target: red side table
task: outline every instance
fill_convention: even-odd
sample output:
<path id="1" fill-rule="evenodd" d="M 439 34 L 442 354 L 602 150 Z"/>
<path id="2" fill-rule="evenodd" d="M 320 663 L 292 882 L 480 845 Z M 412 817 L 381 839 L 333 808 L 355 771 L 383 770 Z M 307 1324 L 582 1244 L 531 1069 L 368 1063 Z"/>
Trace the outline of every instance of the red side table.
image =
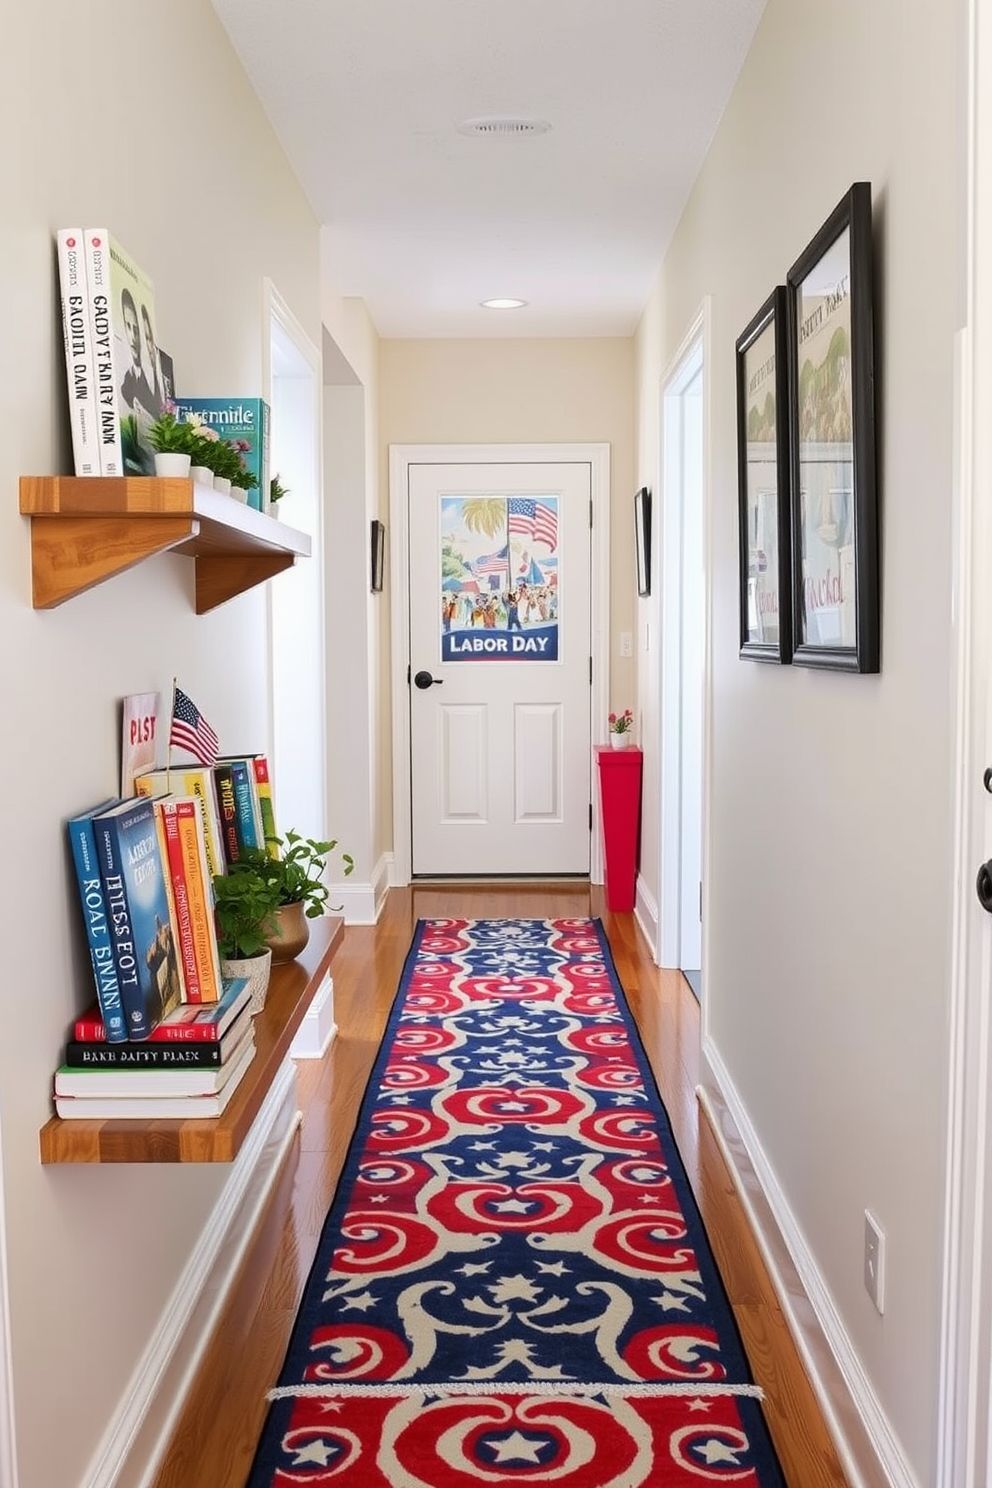
<path id="1" fill-rule="evenodd" d="M 641 791 L 643 752 L 635 747 L 616 749 L 610 746 L 595 746 L 598 768 L 603 836 L 606 902 L 610 911 L 632 912 L 635 902 L 635 886 L 639 845 Z"/>

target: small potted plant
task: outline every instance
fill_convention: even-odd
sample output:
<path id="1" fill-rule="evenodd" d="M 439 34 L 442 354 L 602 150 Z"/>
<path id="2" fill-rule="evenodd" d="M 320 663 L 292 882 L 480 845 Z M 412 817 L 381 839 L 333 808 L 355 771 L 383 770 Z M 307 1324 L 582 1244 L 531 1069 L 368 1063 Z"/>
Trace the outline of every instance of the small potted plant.
<path id="1" fill-rule="evenodd" d="M 279 474 L 275 473 L 270 480 L 268 503 L 268 510 L 271 515 L 278 516 L 279 512 L 278 503 L 289 493 L 289 489 L 282 485 Z"/>
<path id="2" fill-rule="evenodd" d="M 147 438 L 155 456 L 155 473 L 159 476 L 171 476 L 188 477 L 193 456 L 198 450 L 200 441 L 197 430 L 184 418 L 177 416 L 173 408 L 169 408 L 148 426 Z"/>
<path id="3" fill-rule="evenodd" d="M 627 708 L 621 713 L 611 712 L 608 719 L 609 725 L 610 745 L 615 748 L 626 748 L 631 740 L 634 721 L 634 716 L 631 709 Z"/>
<path id="4" fill-rule="evenodd" d="M 193 429 L 196 442 L 193 450 L 190 474 L 193 480 L 202 485 L 212 487 L 214 482 L 213 463 L 216 457 L 213 446 L 220 442 L 219 433 L 198 414 L 190 413 L 185 420 Z"/>
<path id="5" fill-rule="evenodd" d="M 206 445 L 204 451 L 205 457 L 213 472 L 215 488 L 227 494 L 233 494 L 233 482 L 241 467 L 241 461 L 238 451 L 230 441 L 220 439 Z"/>
<path id="6" fill-rule="evenodd" d="M 213 877 L 214 917 L 222 974 L 226 977 L 247 977 L 252 991 L 251 1012 L 254 1016 L 264 1008 L 272 962 L 272 952 L 266 938 L 266 927 L 279 902 L 277 887 L 271 877 L 251 862 L 240 860 L 230 866 L 229 872 Z"/>
<path id="7" fill-rule="evenodd" d="M 230 446 L 236 457 L 236 462 L 232 468 L 231 475 L 231 482 L 232 494 L 242 501 L 248 501 L 248 492 L 259 485 L 258 479 L 254 472 L 248 469 L 244 456 L 252 448 L 247 440 L 239 439 L 230 442 Z"/>

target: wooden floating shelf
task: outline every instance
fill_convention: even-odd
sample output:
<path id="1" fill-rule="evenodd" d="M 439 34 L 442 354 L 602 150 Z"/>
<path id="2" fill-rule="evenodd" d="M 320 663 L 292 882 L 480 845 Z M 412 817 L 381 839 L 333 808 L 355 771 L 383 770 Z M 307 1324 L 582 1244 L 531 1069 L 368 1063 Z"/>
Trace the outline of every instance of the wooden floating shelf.
<path id="1" fill-rule="evenodd" d="M 91 1163 L 173 1163 L 232 1162 L 238 1153 L 286 1056 L 314 995 L 328 970 L 345 925 L 341 917 L 323 917 L 310 921 L 310 943 L 295 961 L 273 965 L 265 1007 L 254 1019 L 256 1053 L 226 1109 L 219 1117 L 188 1119 L 128 1119 L 100 1120 L 51 1118 L 39 1133 L 42 1164 Z"/>
<path id="2" fill-rule="evenodd" d="M 181 478 L 134 477 L 20 477 L 20 512 L 31 517 L 33 605 L 36 609 L 52 608 L 158 553 L 170 551 L 190 555 L 195 561 L 195 610 L 200 615 L 293 565 L 298 557 L 310 557 L 311 537 L 222 493 Z"/>

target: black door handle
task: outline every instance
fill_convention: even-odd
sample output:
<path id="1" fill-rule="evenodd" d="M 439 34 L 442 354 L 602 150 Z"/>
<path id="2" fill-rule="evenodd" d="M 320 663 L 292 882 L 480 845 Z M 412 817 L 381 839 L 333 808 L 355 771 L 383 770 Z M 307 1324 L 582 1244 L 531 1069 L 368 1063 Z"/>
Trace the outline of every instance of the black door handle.
<path id="1" fill-rule="evenodd" d="M 430 672 L 426 670 L 420 670 L 415 675 L 413 680 L 415 685 L 418 689 L 425 690 L 429 688 L 433 685 L 441 685 L 444 679 L 434 678 Z"/>
<path id="2" fill-rule="evenodd" d="M 992 861 L 987 861 L 979 867 L 976 883 L 976 891 L 980 904 L 987 912 L 992 913 Z"/>

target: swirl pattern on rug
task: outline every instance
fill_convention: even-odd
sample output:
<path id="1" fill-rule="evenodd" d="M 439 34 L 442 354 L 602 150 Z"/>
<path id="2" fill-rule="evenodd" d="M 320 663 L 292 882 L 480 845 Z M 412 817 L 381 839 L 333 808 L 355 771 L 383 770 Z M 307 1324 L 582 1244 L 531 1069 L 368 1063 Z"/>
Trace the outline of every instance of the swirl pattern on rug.
<path id="1" fill-rule="evenodd" d="M 539 1484 L 554 1488 L 703 1488 L 706 1483 L 785 1488 L 743 1349 L 654 1081 L 616 975 L 602 925 L 592 919 L 420 921 L 335 1200 L 330 1210 L 253 1466 L 249 1488 L 452 1488 Z"/>

